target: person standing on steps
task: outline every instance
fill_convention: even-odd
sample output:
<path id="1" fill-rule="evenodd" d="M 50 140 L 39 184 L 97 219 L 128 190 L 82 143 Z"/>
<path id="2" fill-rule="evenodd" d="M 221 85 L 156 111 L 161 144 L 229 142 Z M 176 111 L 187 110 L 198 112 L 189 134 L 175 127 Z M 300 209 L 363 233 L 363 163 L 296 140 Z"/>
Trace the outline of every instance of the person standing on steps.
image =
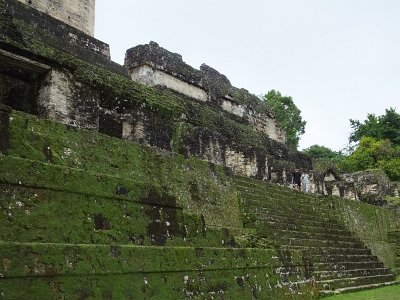
<path id="1" fill-rule="evenodd" d="M 292 174 L 292 183 L 298 191 L 299 189 L 300 191 L 301 183 L 301 177 L 302 175 L 300 171 L 296 168 L 294 172 Z"/>
<path id="2" fill-rule="evenodd" d="M 301 184 L 303 192 L 308 193 L 309 191 L 309 189 L 310 181 L 308 172 L 305 170 L 304 170 L 302 175 L 301 176 Z"/>

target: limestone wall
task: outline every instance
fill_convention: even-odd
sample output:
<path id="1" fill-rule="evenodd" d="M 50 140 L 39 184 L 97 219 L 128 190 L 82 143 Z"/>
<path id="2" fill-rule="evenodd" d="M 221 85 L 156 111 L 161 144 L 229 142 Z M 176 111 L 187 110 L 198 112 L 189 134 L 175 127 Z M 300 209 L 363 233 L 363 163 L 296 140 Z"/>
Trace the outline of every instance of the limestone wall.
<path id="1" fill-rule="evenodd" d="M 143 65 L 130 71 L 130 75 L 132 80 L 151 86 L 161 85 L 166 87 L 180 92 L 192 98 L 202 101 L 207 101 L 208 97 L 207 93 L 201 88 L 194 85 L 178 79 L 164 72 L 151 67 L 147 65 Z"/>
<path id="2" fill-rule="evenodd" d="M 365 243 L 379 259 L 383 261 L 387 267 L 394 268 L 395 266 L 396 254 L 393 250 L 393 246 L 388 238 L 388 232 L 398 229 L 400 225 L 399 220 L 399 213 L 397 212 L 364 203 L 360 203 L 355 201 L 348 201 L 348 199 L 333 197 L 332 200 L 332 205 L 337 214 L 338 218 L 345 224 L 347 228 L 351 231 Z"/>
<path id="3" fill-rule="evenodd" d="M 17 0 L 31 6 L 36 9 L 46 13 L 57 19 L 62 21 L 82 31 L 91 36 L 94 36 L 95 16 L 95 0 L 87 0 L 83 1 L 77 0 Z"/>
<path id="4" fill-rule="evenodd" d="M 376 169 L 372 169 L 348 174 L 331 174 L 333 173 L 320 174 L 314 173 L 312 176 L 310 191 L 312 193 L 342 197 L 346 199 L 378 205 L 387 205 L 387 197 L 399 197 L 399 184 L 395 182 L 391 182 L 383 170 Z"/>
<path id="5" fill-rule="evenodd" d="M 174 54 L 154 44 L 138 49 L 144 53 L 135 52 L 142 58 L 149 56 L 159 58 L 156 67 L 150 63 L 136 66 L 136 60 L 131 60 L 131 77 L 124 67 L 111 62 L 103 52 L 108 46 L 42 13 L 14 0 L 5 0 L 0 6 L 0 21 L 4 20 L 4 29 L 0 34 L 0 40 L 34 55 L 35 60 L 0 49 L 0 61 L 7 61 L 8 68 L 0 73 L 0 89 L 1 101 L 14 109 L 36 115 L 75 127 L 88 129 L 121 139 L 138 142 L 158 149 L 167 155 L 181 154 L 185 157 L 197 157 L 223 167 L 229 167 L 234 173 L 283 183 L 287 178 L 286 174 L 295 166 L 309 168 L 311 162 L 297 152 L 289 150 L 280 138 L 275 127 L 275 121 L 268 109 L 258 98 L 245 90 L 233 87 L 225 76 L 205 65 L 196 70 L 184 64 L 179 54 Z M 189 98 L 185 93 L 173 91 L 181 86 L 195 98 Z M 130 80 L 136 70 L 137 77 L 147 82 L 138 83 Z M 162 80 L 164 87 L 156 83 Z M 71 40 L 71 34 L 77 37 Z M 158 52 L 152 53 L 153 48 Z"/>
<path id="6" fill-rule="evenodd" d="M 37 105 L 38 113 L 42 116 L 55 121 L 73 126 L 94 130 L 98 131 L 98 110 L 99 92 L 93 90 L 88 93 L 85 86 L 74 78 L 72 73 L 65 70 L 54 68 L 44 76 L 43 80 L 40 84 L 36 101 Z"/>
<path id="7" fill-rule="evenodd" d="M 153 41 L 146 45 L 142 45 L 129 49 L 126 54 L 125 64 L 133 81 L 139 82 L 151 86 L 160 86 L 168 88 L 195 100 L 199 100 L 213 106 L 228 112 L 233 115 L 241 118 L 255 130 L 266 134 L 272 139 L 282 143 L 286 143 L 286 137 L 284 132 L 277 123 L 275 118 L 264 103 L 246 90 L 233 87 L 227 77 L 210 67 L 204 64 L 198 70 L 188 65 L 182 60 L 182 56 L 164 49 Z"/>
<path id="8" fill-rule="evenodd" d="M 0 271 L 2 278 L 0 294 L 8 299 L 26 299 L 33 295 L 39 299 L 58 298 L 144 298 L 175 299 L 199 297 L 235 299 L 244 299 L 269 297 L 275 299 L 310 298 L 316 287 L 309 286 L 314 266 L 307 253 L 294 249 L 273 248 L 267 235 L 258 235 L 254 228 L 244 227 L 236 180 L 231 177 L 232 173 L 283 183 L 288 179 L 286 172 L 294 167 L 310 168 L 310 160 L 275 139 L 266 129 L 274 131 L 273 117 L 255 96 L 231 86 L 226 77 L 205 65 L 185 83 L 206 92 L 208 99 L 197 101 L 165 88 L 155 88 L 132 81 L 122 67 L 110 64 L 106 55 L 100 54 L 106 46 L 50 17 L 13 0 L 0 1 L 0 63 L 0 101 L 14 109 L 0 103 L 0 209 L 6 217 L 0 218 L 1 262 Z M 313 199 L 305 194 L 299 197 L 272 189 L 261 189 L 277 214 L 298 215 L 298 211 L 290 207 Z M 171 77 L 161 77 L 177 85 L 189 70 L 175 68 L 175 73 L 155 68 Z M 391 250 L 385 245 L 374 248 L 378 256 Z M 311 220 L 315 214 L 315 205 L 308 205 L 311 215 L 301 220 Z M 343 208 L 343 220 L 351 214 L 351 209 Z M 361 220 L 374 210 L 368 210 L 355 220 Z M 283 198 L 285 202 L 276 202 L 268 196 Z M 270 211 L 260 203 L 258 211 Z M 265 117 L 269 120 L 264 126 L 259 120 Z M 253 183 L 244 186 L 245 190 L 258 185 Z M 252 201 L 259 199 L 255 188 Z M 335 210 L 341 212 L 338 203 Z M 69 31 L 63 35 L 65 26 Z"/>
<path id="9" fill-rule="evenodd" d="M 71 53 L 76 56 L 88 60 L 97 65 L 102 65 L 106 64 L 110 67 L 122 70 L 121 66 L 111 62 L 109 45 L 94 38 L 92 34 L 88 35 L 87 27 L 83 24 L 68 26 L 65 24 L 74 25 L 62 20 L 60 21 L 52 15 L 46 13 L 41 10 L 33 9 L 30 4 L 25 4 L 26 1 L 14 0 L 4 0 L 0 2 L 1 14 L 1 18 L 4 18 L 2 30 L 0 32 L 0 41 L 13 41 L 17 47 L 28 48 L 37 55 L 42 56 L 45 52 L 50 55 L 56 55 L 55 49 L 59 51 Z M 79 3 L 79 5 L 86 5 L 87 1 L 80 1 L 65 1 L 62 3 L 70 3 L 73 8 L 73 2 Z M 61 1 L 43 1 L 39 3 L 58 3 Z M 68 11 L 69 8 L 63 8 L 63 11 Z M 88 1 L 94 4 L 94 0 Z M 50 7 L 56 4 L 49 4 Z M 32 5 L 37 2 L 33 1 Z M 93 25 L 91 29 L 93 32 Z"/>

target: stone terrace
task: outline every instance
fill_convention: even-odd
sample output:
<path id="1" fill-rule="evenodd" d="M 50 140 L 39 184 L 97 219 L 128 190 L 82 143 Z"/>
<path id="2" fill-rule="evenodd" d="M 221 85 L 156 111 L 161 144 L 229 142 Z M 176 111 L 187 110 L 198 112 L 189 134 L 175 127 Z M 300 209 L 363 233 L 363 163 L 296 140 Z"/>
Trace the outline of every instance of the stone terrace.
<path id="1" fill-rule="evenodd" d="M 306 278 L 315 288 L 322 295 L 375 287 L 380 285 L 397 284 L 395 277 L 376 256 L 372 255 L 370 250 L 339 221 L 339 216 L 334 208 L 335 202 L 324 197 L 309 195 L 282 187 L 253 180 L 238 176 L 235 181 L 240 191 L 240 204 L 245 228 L 251 228 L 256 230 L 257 242 L 262 244 L 264 239 L 271 240 L 278 251 L 293 249 L 301 250 L 303 261 L 306 266 Z"/>
<path id="2" fill-rule="evenodd" d="M 331 293 L 395 283 L 393 274 L 351 233 L 341 223 L 334 209 L 336 202 L 329 198 L 314 197 L 260 181 L 231 176 L 227 170 L 196 159 L 187 159 L 126 141 L 56 123 L 2 107 L 2 136 L 7 137 L 0 156 L 0 208 L 4 216 L 1 220 L 0 243 L 2 261 L 0 287 L 5 299 L 26 298 L 28 294 L 40 297 L 79 297 L 100 298 L 106 295 L 118 298 L 199 299 L 206 297 L 225 297 L 229 299 L 286 299 L 307 299 Z"/>
<path id="3" fill-rule="evenodd" d="M 195 71 L 185 65 L 180 57 L 152 43 L 138 48 L 140 54 L 149 50 L 160 51 L 184 69 L 178 73 L 156 62 L 153 66 L 146 55 L 137 55 L 137 65 L 127 63 L 128 69 L 109 60 L 108 45 L 17 0 L 1 0 L 0 5 L 0 259 L 0 294 L 2 299 L 63 299 L 308 299 L 335 292 L 395 283 L 391 269 L 397 266 L 399 217 L 394 212 L 337 198 L 317 198 L 244 177 L 235 177 L 233 173 L 282 183 L 286 181 L 288 172 L 294 165 L 310 166 L 309 158 L 287 148 L 278 135 L 273 139 L 264 123 L 256 123 L 265 116 L 273 120 L 261 102 L 245 90 L 232 87 L 226 77 L 206 65 Z M 195 74 L 191 83 L 205 92 L 208 96 L 196 100 L 166 84 L 145 85 L 131 80 L 138 67 L 159 74 L 154 77 L 176 83 L 170 76 L 188 80 Z M 131 49 L 129 63 L 135 56 Z"/>
<path id="4" fill-rule="evenodd" d="M 0 289 L 3 299 L 23 299 L 33 295 L 39 299 L 54 298 L 99 298 L 103 297 L 145 299 L 202 299 L 206 297 L 225 297 L 229 299 L 271 298 L 282 299 L 288 297 L 300 298 L 311 297 L 309 283 L 305 279 L 306 267 L 297 249 L 281 252 L 269 246 L 251 247 L 242 237 L 252 235 L 252 231 L 242 227 L 236 189 L 232 184 L 230 175 L 224 169 L 196 159 L 186 159 L 133 143 L 42 119 L 20 112 L 13 112 L 3 106 L 1 110 L 2 136 L 7 138 L 0 156 L 0 210 L 3 216 L 0 220 L 0 234 L 1 272 Z"/>

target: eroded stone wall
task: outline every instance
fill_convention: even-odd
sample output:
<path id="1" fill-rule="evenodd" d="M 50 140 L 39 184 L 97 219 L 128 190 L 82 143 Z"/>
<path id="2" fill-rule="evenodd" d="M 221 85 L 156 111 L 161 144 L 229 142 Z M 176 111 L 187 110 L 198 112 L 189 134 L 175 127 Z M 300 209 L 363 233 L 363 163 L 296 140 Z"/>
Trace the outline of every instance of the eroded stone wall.
<path id="1" fill-rule="evenodd" d="M 234 173 L 282 183 L 288 178 L 286 173 L 296 166 L 309 168 L 310 161 L 297 152 L 289 150 L 285 144 L 279 141 L 279 136 L 272 136 L 274 120 L 267 107 L 256 97 L 245 90 L 233 87 L 225 76 L 205 65 L 196 70 L 183 63 L 181 56 L 170 52 L 153 43 L 149 47 L 137 48 L 144 53 L 135 53 L 140 57 L 160 58 L 159 61 L 136 65 L 136 60 L 132 60 L 132 70 L 142 69 L 138 76 L 149 82 L 134 83 L 124 67 L 111 62 L 103 52 L 108 46 L 37 10 L 32 9 L 18 1 L 4 0 L 0 16 L 6 25 L 0 35 L 0 39 L 25 51 L 16 57 L 0 53 L 0 61 L 9 61 L 9 68 L 0 73 L 0 83 L 7 85 L 1 91 L 1 97 L 6 99 L 6 104 L 16 109 L 72 126 L 97 131 L 107 135 L 159 148 L 168 155 L 180 154 L 187 158 L 197 157 L 220 166 L 231 168 Z M 189 89 L 195 99 L 174 91 L 172 87 L 180 84 Z M 161 79 L 172 85 L 161 87 L 154 81 Z M 16 88 L 10 89 L 8 78 L 14 79 Z M 21 90 L 19 83 L 25 79 L 29 79 Z M 20 90 L 30 97 L 22 97 Z M 34 53 L 29 58 L 23 53 Z M 151 53 L 155 49 L 159 52 Z"/>
<path id="2" fill-rule="evenodd" d="M 377 169 L 373 169 L 347 174 L 334 174 L 330 172 L 323 174 L 314 173 L 311 177 L 310 192 L 313 193 L 342 197 L 347 199 L 379 205 L 386 205 L 385 197 L 399 197 L 398 190 L 398 183 L 394 182 L 390 182 L 390 180 L 384 172 L 384 171 Z"/>
<path id="3" fill-rule="evenodd" d="M 17 0 L 34 8 L 52 16 L 57 19 L 82 31 L 91 36 L 94 36 L 95 16 L 95 0 L 87 0 L 83 1 L 77 0 Z"/>
<path id="4" fill-rule="evenodd" d="M 66 70 L 53 68 L 44 78 L 38 93 L 37 102 L 38 111 L 40 115 L 49 119 L 72 126 L 94 130 L 98 131 L 99 99 L 99 92 L 89 88 L 74 78 L 72 73 Z"/>
<path id="5" fill-rule="evenodd" d="M 182 56 L 164 49 L 153 41 L 146 45 L 142 45 L 129 49 L 126 54 L 125 64 L 133 81 L 139 82 L 151 86 L 160 86 L 168 88 L 193 99 L 199 100 L 206 103 L 211 106 L 217 107 L 237 117 L 241 118 L 255 130 L 266 134 L 272 139 L 282 143 L 286 143 L 286 138 L 285 134 L 266 105 L 255 96 L 251 94 L 246 90 L 233 87 L 227 77 L 214 69 L 204 64 L 198 70 L 188 65 L 182 60 Z"/>
<path id="6" fill-rule="evenodd" d="M 23 105 L 18 107 L 20 113 L 0 104 L 0 162 L 1 178 L 0 209 L 6 217 L 0 218 L 1 238 L 1 281 L 0 294 L 8 299 L 26 299 L 34 295 L 39 299 L 87 298 L 106 299 L 142 298 L 177 299 L 199 297 L 235 299 L 268 298 L 278 299 L 309 298 L 314 294 L 313 262 L 304 250 L 272 248 L 269 232 L 260 227 L 244 227 L 238 184 L 228 169 L 216 165 L 229 167 L 238 174 L 280 182 L 286 182 L 288 166 L 309 163 L 300 153 L 291 153 L 286 146 L 251 128 L 244 118 L 252 104 L 257 104 L 247 91 L 229 88 L 226 77 L 203 65 L 202 70 L 206 74 L 204 86 L 211 101 L 191 101 L 168 90 L 157 89 L 132 82 L 119 68 L 109 68 L 105 57 L 93 53 L 91 58 L 67 48 L 69 42 L 58 44 L 61 38 L 51 30 L 43 30 L 47 24 L 31 26 L 29 14 L 38 24 L 45 14 L 25 8 L 26 18 L 0 1 L 0 48 L 15 49 L 22 57 L 8 59 L 11 64 L 0 71 L 0 101 L 6 100 L 12 107 L 19 94 L 10 88 L 9 77 L 16 82 L 10 87 L 19 87 L 22 79 L 30 78 L 24 89 L 36 91 L 34 99 L 40 117 L 27 112 Z M 260 190 L 265 195 L 278 197 L 264 200 L 287 221 L 282 214 L 297 215 L 299 211 L 290 209 L 299 202 L 304 213 L 304 202 L 315 200 L 305 194 L 292 195 L 268 185 Z M 257 183 L 240 180 L 250 200 L 258 200 Z M 261 201 L 255 201 L 261 204 L 251 205 L 251 212 L 263 211 L 271 215 Z M 308 205 L 311 218 L 318 215 L 319 201 Z M 215 109 L 222 99 L 231 103 L 223 110 Z M 65 28 L 65 24 L 49 19 L 54 29 Z M 282 243 L 287 245 L 289 230 L 285 229 Z M 140 142 L 153 147 L 127 142 L 121 138 Z M 189 157 L 197 156 L 213 163 Z M 226 84 L 217 84 L 216 77 Z M 92 130 L 80 130 L 77 126 Z"/>
<path id="7" fill-rule="evenodd" d="M 143 65 L 131 70 L 130 75 L 132 80 L 151 86 L 161 85 L 171 89 L 179 92 L 192 98 L 202 101 L 207 101 L 208 97 L 207 93 L 201 88 L 195 85 L 188 83 L 177 78 L 165 72 L 158 70 L 147 65 Z"/>
<path id="8" fill-rule="evenodd" d="M 367 204 L 336 197 L 332 197 L 332 207 L 336 212 L 339 220 L 345 224 L 347 228 L 351 231 L 358 237 L 371 249 L 372 253 L 385 263 L 385 265 L 391 268 L 395 266 L 396 253 L 393 250 L 393 246 L 388 238 L 388 232 L 399 229 L 399 214 L 397 212 Z"/>

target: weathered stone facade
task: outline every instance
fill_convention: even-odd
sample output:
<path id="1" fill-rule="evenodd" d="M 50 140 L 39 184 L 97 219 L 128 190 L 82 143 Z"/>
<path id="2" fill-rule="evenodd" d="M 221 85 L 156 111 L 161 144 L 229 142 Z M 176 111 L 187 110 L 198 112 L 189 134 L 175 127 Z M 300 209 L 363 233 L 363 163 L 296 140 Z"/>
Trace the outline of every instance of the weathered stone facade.
<path id="1" fill-rule="evenodd" d="M 310 192 L 312 193 L 342 197 L 346 199 L 364 202 L 377 205 L 386 205 L 385 197 L 399 197 L 399 184 L 396 182 L 391 182 L 383 170 L 376 169 L 361 171 L 353 173 L 343 174 L 329 172 L 322 174 L 312 173 L 311 187 Z"/>
<path id="2" fill-rule="evenodd" d="M 349 174 L 345 174 L 341 177 L 345 187 L 344 190 L 345 194 L 342 196 L 352 199 L 374 204 L 379 204 L 379 202 L 383 202 L 385 196 L 389 196 L 391 193 L 390 185 L 391 187 L 390 181 L 384 171 L 378 170 L 369 170 Z M 351 198 L 347 196 L 351 195 Z"/>
<path id="3" fill-rule="evenodd" d="M 207 92 L 206 102 L 176 91 L 176 86 L 145 85 L 132 81 L 125 67 L 111 62 L 105 50 L 108 46 L 45 14 L 13 0 L 2 0 L 0 4 L 0 264 L 0 299 L 204 299 L 308 299 L 349 288 L 360 288 L 396 283 L 395 274 L 388 269 L 395 266 L 394 240 L 387 241 L 387 232 L 399 231 L 400 223 L 396 212 L 336 197 L 318 197 L 247 177 L 254 177 L 272 182 L 285 183 L 289 180 L 287 172 L 295 166 L 311 168 L 308 159 L 275 139 L 266 130 L 256 129 L 246 113 L 264 119 L 268 112 L 260 101 L 246 91 L 233 88 L 225 77 L 207 66 L 201 67 L 201 89 Z M 175 79 L 186 72 L 182 69 L 178 74 L 169 74 Z M 181 83 L 168 78 L 167 82 Z"/>
<path id="4" fill-rule="evenodd" d="M 94 36 L 95 16 L 95 0 L 87 0 L 83 1 L 79 0 L 17 0 L 26 4 L 55 18 L 61 21 L 82 31 L 91 36 Z"/>
<path id="5" fill-rule="evenodd" d="M 255 96 L 242 89 L 233 88 L 226 77 L 204 64 L 199 71 L 185 64 L 179 55 L 171 53 L 154 43 L 128 51 L 130 76 L 126 68 L 110 61 L 108 45 L 87 36 L 72 27 L 64 27 L 49 16 L 13 1 L 6 1 L 5 13 L 10 19 L 9 28 L 3 32 L 9 38 L 8 30 L 17 43 L 39 55 L 32 58 L 5 50 L 0 55 L 0 59 L 9 66 L 1 76 L 8 86 L 2 90 L 2 101 L 13 108 L 42 116 L 69 125 L 97 131 L 115 137 L 122 138 L 182 154 L 187 157 L 194 156 L 232 169 L 235 173 L 283 183 L 289 177 L 285 174 L 296 166 L 310 168 L 310 161 L 299 153 L 289 150 L 284 143 L 285 136 L 266 106 Z M 55 57 L 43 60 L 39 54 L 46 51 L 39 43 L 70 54 L 59 56 L 57 52 L 48 52 Z M 34 28 L 13 22 L 15 10 L 19 12 L 18 16 L 36 24 Z M 135 64 L 139 64 L 143 68 L 136 74 L 149 87 L 130 81 L 136 71 Z M 152 66 L 140 62 L 146 58 L 161 60 Z M 25 40 L 21 41 L 16 37 L 16 27 Z M 86 60 L 89 64 L 76 60 L 75 53 Z M 64 62 L 55 64 L 52 60 Z M 138 61 L 132 60 L 136 54 Z"/>
<path id="6" fill-rule="evenodd" d="M 311 169 L 310 160 L 288 149 L 284 144 L 285 136 L 266 106 L 255 96 L 242 89 L 234 88 L 224 75 L 204 64 L 197 70 L 183 62 L 181 55 L 172 53 L 153 42 L 129 49 L 126 55 L 125 68 L 110 61 L 108 45 L 90 37 L 75 29 L 53 21 L 52 17 L 40 12 L 33 12 L 28 6 L 5 0 L 5 12 L 11 19 L 8 25 L 12 25 L 12 11 L 18 11 L 19 16 L 34 24 L 35 34 L 28 33 L 38 39 L 23 41 L 32 46 L 42 42 L 56 49 L 79 55 L 97 66 L 107 68 L 122 78 L 129 88 L 138 90 L 133 83 L 129 87 L 128 78 L 152 87 L 169 99 L 157 107 L 151 107 L 144 102 L 139 103 L 123 90 L 109 93 L 102 80 L 93 85 L 89 74 L 77 77 L 76 66 L 68 67 L 69 62 L 63 67 L 37 57 L 29 57 L 7 49 L 0 50 L 0 62 L 6 67 L 0 78 L 1 102 L 15 108 L 73 126 L 98 131 L 113 136 L 180 153 L 188 157 L 195 156 L 219 165 L 231 168 L 235 174 L 247 176 L 284 184 L 290 182 L 290 173 L 295 166 Z M 353 179 L 348 175 L 342 179 L 336 178 L 332 181 L 321 178 L 311 182 L 310 192 L 328 195 L 335 195 L 358 200 L 375 193 L 368 182 L 362 183 L 364 177 Z M 12 26 L 3 28 L 4 39 L 10 35 L 18 41 L 18 36 Z M 167 115 L 160 111 L 170 104 L 172 98 L 178 107 L 168 108 Z M 397 188 L 393 187 L 391 194 L 396 195 Z M 375 198 L 383 198 L 380 191 Z M 45 49 L 33 49 L 39 53 Z M 369 191 L 364 191 L 364 184 Z"/>
<path id="7" fill-rule="evenodd" d="M 180 150 L 188 156 L 196 156 L 214 163 L 231 168 L 235 174 L 263 179 L 276 182 L 285 183 L 290 177 L 288 173 L 296 166 L 310 167 L 306 157 L 302 157 L 299 153 L 291 153 L 285 145 L 286 137 L 266 105 L 257 97 L 245 90 L 233 87 L 225 76 L 212 68 L 204 64 L 197 70 L 183 62 L 181 55 L 169 52 L 153 41 L 148 44 L 135 47 L 128 50 L 126 54 L 125 65 L 132 80 L 161 90 L 166 89 L 173 91 L 179 97 L 183 99 L 182 103 L 187 109 L 179 118 L 179 127 L 184 134 L 181 144 Z M 150 145 L 155 145 L 145 136 L 154 132 L 151 115 L 144 110 L 133 115 L 126 114 L 122 116 L 123 122 L 124 134 L 128 139 L 144 142 Z M 250 146 L 251 135 L 262 142 L 257 145 Z M 240 138 L 240 127 L 252 130 Z M 207 119 L 206 111 L 220 119 L 220 120 Z M 170 142 L 165 144 L 167 149 L 174 149 L 174 143 Z M 243 142 L 248 138 L 249 142 Z"/>
<path id="8" fill-rule="evenodd" d="M 174 90 L 191 98 L 204 102 L 208 102 L 208 104 L 222 109 L 234 115 L 244 119 L 248 124 L 256 130 L 266 134 L 272 139 L 282 143 L 286 143 L 286 137 L 284 132 L 278 124 L 275 118 L 265 105 L 255 96 L 251 94 L 246 90 L 233 87 L 227 77 L 210 67 L 204 64 L 198 70 L 188 65 L 182 60 L 182 56 L 162 48 L 156 42 L 151 42 L 146 45 L 142 45 L 129 49 L 126 54 L 125 65 L 128 69 L 130 75 L 133 80 L 151 86 L 162 86 Z"/>

